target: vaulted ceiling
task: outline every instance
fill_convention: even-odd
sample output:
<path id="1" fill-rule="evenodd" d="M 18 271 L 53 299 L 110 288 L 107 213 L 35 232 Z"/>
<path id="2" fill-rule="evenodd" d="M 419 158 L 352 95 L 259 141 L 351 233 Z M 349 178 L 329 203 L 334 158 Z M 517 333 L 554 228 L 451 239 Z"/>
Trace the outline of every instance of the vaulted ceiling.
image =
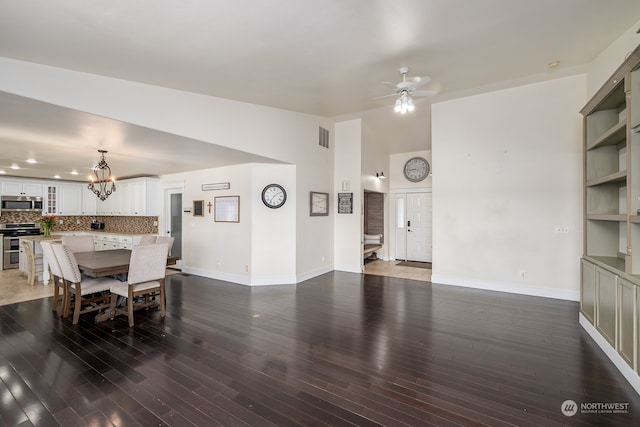
<path id="1" fill-rule="evenodd" d="M 229 1 L 207 0 L 116 0 L 97 2 L 21 0 L 0 2 L 0 56 L 246 102 L 334 118 L 363 114 L 377 117 L 371 124 L 393 136 L 389 152 L 417 151 L 428 147 L 429 103 L 477 88 L 537 75 L 552 78 L 554 73 L 577 71 L 640 19 L 640 3 L 636 0 L 481 0 L 239 0 Z M 151 140 L 155 140 L 156 161 L 154 167 L 138 173 L 163 174 L 194 166 L 176 165 L 173 149 L 178 137 L 78 112 L 0 92 L 0 170 L 28 156 L 51 157 L 59 140 L 68 142 L 81 137 L 78 129 L 88 122 L 96 129 L 122 129 L 120 136 L 135 134 L 138 142 L 126 141 L 114 156 L 135 158 Z M 413 116 L 398 117 L 392 110 L 393 98 L 373 99 L 391 92 L 382 82 L 398 82 L 398 68 L 408 65 L 411 75 L 433 77 L 427 88 L 439 90 L 437 97 L 422 100 Z M 15 147 L 12 131 L 20 122 L 30 122 L 33 144 L 27 140 Z M 55 161 L 59 170 L 70 170 L 89 161 L 87 157 L 76 159 L 71 151 Z M 218 158 L 228 158 L 228 164 L 261 159 L 224 149 L 215 153 Z M 190 139 L 184 142 L 194 150 L 221 150 Z M 54 170 L 40 168 L 25 173 L 50 177 Z M 560 60 L 560 67 L 550 71 L 548 63 Z M 197 166 L 203 157 L 196 155 L 189 164 Z M 35 143 L 50 138 L 51 144 Z M 45 119 L 52 116 L 61 118 L 57 121 Z M 96 153 L 84 153 L 94 160 Z"/>

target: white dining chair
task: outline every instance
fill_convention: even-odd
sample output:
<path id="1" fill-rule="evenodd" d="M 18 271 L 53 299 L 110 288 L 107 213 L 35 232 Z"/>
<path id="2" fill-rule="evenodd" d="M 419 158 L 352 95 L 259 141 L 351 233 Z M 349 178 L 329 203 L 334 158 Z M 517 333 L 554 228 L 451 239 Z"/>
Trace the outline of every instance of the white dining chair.
<path id="1" fill-rule="evenodd" d="M 69 247 L 73 253 L 95 251 L 95 247 L 94 238 L 92 235 L 80 235 L 76 236 L 62 236 L 61 240 L 62 244 Z"/>
<path id="2" fill-rule="evenodd" d="M 156 243 L 156 240 L 157 236 L 155 235 L 145 235 L 143 236 L 142 236 L 138 244 L 139 245 L 147 245 Z"/>
<path id="3" fill-rule="evenodd" d="M 134 311 L 156 305 L 159 307 L 161 317 L 165 317 L 165 272 L 167 260 L 168 248 L 168 243 L 158 243 L 149 245 L 138 245 L 132 248 L 127 283 L 119 282 L 111 286 L 111 314 L 112 318 L 119 313 L 128 316 L 129 326 L 134 326 Z M 118 296 L 126 298 L 127 302 L 126 310 L 117 307 Z M 149 299 L 149 295 L 159 295 L 159 301 Z M 135 302 L 135 297 L 144 296 L 143 302 Z"/>
<path id="4" fill-rule="evenodd" d="M 174 242 L 174 237 L 170 236 L 157 236 L 156 241 L 156 243 L 164 243 L 168 244 L 168 252 L 167 256 L 171 254 L 171 250 Z"/>
<path id="5" fill-rule="evenodd" d="M 73 325 L 78 323 L 80 314 L 96 311 L 109 308 L 108 290 L 115 284 L 120 282 L 115 279 L 107 277 L 95 278 L 83 277 L 80 272 L 76 258 L 70 247 L 66 245 L 54 243 L 52 248 L 61 268 L 67 292 L 63 307 L 63 317 L 67 318 L 73 303 Z"/>
<path id="6" fill-rule="evenodd" d="M 59 262 L 58 262 L 52 247 L 52 242 L 48 241 L 41 241 L 40 244 L 42 249 L 43 255 L 47 262 L 51 273 L 54 290 L 53 310 L 57 312 L 60 316 L 64 313 L 67 294 L 67 289 L 66 289 L 62 271 Z M 59 303 L 61 307 L 59 311 L 58 310 Z M 62 295 L 60 295 L 60 290 L 62 290 Z"/>
<path id="7" fill-rule="evenodd" d="M 30 286 L 34 286 L 37 279 L 37 274 L 43 271 L 42 254 L 35 254 L 33 241 L 20 239 L 19 242 L 20 252 L 24 255 L 25 269 L 27 276 L 27 280 Z"/>

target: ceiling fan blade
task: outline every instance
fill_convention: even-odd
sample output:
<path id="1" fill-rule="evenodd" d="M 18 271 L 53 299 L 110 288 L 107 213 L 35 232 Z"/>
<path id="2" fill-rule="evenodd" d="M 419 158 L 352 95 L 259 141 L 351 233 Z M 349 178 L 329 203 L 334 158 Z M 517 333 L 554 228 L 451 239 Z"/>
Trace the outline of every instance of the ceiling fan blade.
<path id="1" fill-rule="evenodd" d="M 394 93 L 392 94 L 390 94 L 377 97 L 373 98 L 373 100 L 377 100 L 393 96 L 398 96 L 398 94 Z"/>
<path id="2" fill-rule="evenodd" d="M 428 83 L 432 80 L 432 78 L 428 76 L 424 76 L 422 77 L 418 77 L 412 78 L 412 88 L 417 89 L 423 86 Z"/>
<path id="3" fill-rule="evenodd" d="M 384 85 L 387 85 L 395 89 L 397 88 L 397 85 L 393 83 L 389 82 L 383 82 Z"/>
<path id="4" fill-rule="evenodd" d="M 417 91 L 412 91 L 411 94 L 413 96 L 419 97 L 428 96 L 433 96 L 437 94 L 439 92 L 435 90 L 415 90 Z"/>

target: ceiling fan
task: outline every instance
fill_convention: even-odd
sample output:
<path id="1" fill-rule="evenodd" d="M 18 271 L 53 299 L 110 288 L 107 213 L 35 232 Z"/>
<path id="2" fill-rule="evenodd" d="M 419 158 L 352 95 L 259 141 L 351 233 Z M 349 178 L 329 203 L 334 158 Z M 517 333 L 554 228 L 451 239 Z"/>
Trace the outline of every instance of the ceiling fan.
<path id="1" fill-rule="evenodd" d="M 426 76 L 420 77 L 413 77 L 407 78 L 408 67 L 403 67 L 398 70 L 402 76 L 402 81 L 396 84 L 388 82 L 382 83 L 394 88 L 394 93 L 389 94 L 374 98 L 376 100 L 393 96 L 397 96 L 394 108 L 395 111 L 404 114 L 415 109 L 412 97 L 432 96 L 437 94 L 437 90 L 420 90 L 420 88 L 431 81 L 431 77 Z"/>

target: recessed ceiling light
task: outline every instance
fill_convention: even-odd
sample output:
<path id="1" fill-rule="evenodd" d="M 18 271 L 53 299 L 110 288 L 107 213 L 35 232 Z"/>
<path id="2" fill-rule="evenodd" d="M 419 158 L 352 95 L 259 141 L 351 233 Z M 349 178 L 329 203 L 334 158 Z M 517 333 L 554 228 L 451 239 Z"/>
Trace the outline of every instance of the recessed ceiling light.
<path id="1" fill-rule="evenodd" d="M 16 164 L 15 163 L 11 165 L 10 168 L 16 170 L 20 169 L 20 167 Z"/>
<path id="2" fill-rule="evenodd" d="M 6 171 L 2 170 L 0 170 L 0 174 L 6 174 Z"/>
<path id="3" fill-rule="evenodd" d="M 554 69 L 558 67 L 560 65 L 560 61 L 558 60 L 556 60 L 549 63 L 548 66 L 550 69 Z"/>
<path id="4" fill-rule="evenodd" d="M 30 158 L 26 160 L 26 162 L 32 164 L 36 164 L 37 162 L 37 160 Z"/>
<path id="5" fill-rule="evenodd" d="M 78 175 L 78 171 L 77 170 L 73 170 L 69 173 L 73 175 Z"/>
<path id="6" fill-rule="evenodd" d="M 57 174 L 55 175 L 54 176 L 55 179 L 60 179 L 61 177 L 61 176 Z"/>

